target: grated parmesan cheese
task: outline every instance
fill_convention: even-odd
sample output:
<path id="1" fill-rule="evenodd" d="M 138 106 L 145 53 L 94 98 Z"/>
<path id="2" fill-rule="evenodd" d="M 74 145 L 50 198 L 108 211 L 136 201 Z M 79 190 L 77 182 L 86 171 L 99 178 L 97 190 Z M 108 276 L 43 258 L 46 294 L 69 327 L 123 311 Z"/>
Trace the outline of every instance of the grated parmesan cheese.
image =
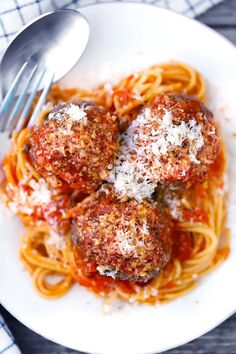
<path id="1" fill-rule="evenodd" d="M 168 194 L 166 191 L 164 198 L 164 202 L 166 203 L 169 208 L 170 213 L 173 218 L 173 219 L 181 221 L 182 219 L 182 211 L 181 204 L 182 206 L 181 200 L 177 198 L 177 196 L 172 195 L 168 195 Z"/>
<path id="2" fill-rule="evenodd" d="M 135 246 L 132 239 L 134 234 L 132 234 L 132 230 L 125 228 L 125 230 L 118 230 L 116 233 L 116 239 L 118 242 L 118 246 L 121 253 L 124 256 L 130 253 L 135 250 Z M 130 224 L 132 227 L 131 223 Z M 136 234 L 136 229 L 135 232 Z"/>
<path id="3" fill-rule="evenodd" d="M 156 138 L 152 145 L 152 150 L 155 155 L 159 156 L 166 155 L 169 151 L 174 149 L 175 147 L 182 146 L 183 142 L 187 140 L 190 142 L 190 152 L 189 156 L 191 161 L 195 163 L 199 163 L 196 157 L 198 150 L 204 145 L 204 141 L 203 137 L 201 133 L 201 126 L 197 124 L 195 119 L 193 118 L 187 122 L 183 121 L 178 125 L 173 124 L 172 120 L 173 120 L 171 112 L 166 111 L 163 117 L 162 123 L 159 128 L 158 132 L 152 132 L 152 137 Z M 151 113 L 148 111 L 148 115 L 150 118 Z"/>
<path id="4" fill-rule="evenodd" d="M 149 231 L 149 227 L 147 223 L 147 221 L 146 219 L 142 226 L 141 231 L 144 235 L 149 235 L 150 229 Z"/>
<path id="5" fill-rule="evenodd" d="M 78 122 L 85 125 L 87 124 L 87 115 L 86 111 L 87 107 L 84 103 L 80 106 L 71 103 L 71 104 L 60 109 L 59 111 L 50 113 L 48 117 L 50 119 L 54 119 L 58 122 L 62 122 L 62 126 L 58 126 L 58 132 L 64 135 L 68 135 L 72 134 L 72 127 L 74 122 Z"/>
<path id="6" fill-rule="evenodd" d="M 29 185 L 32 189 L 31 193 L 23 189 L 23 188 L 20 184 L 19 188 L 14 188 L 12 185 L 10 188 L 14 189 L 14 196 L 12 201 L 8 203 L 8 206 L 11 211 L 15 213 L 20 212 L 30 215 L 34 212 L 34 208 L 40 205 L 49 203 L 51 200 L 51 193 L 45 180 L 41 178 L 37 181 L 33 179 L 29 181 Z"/>
<path id="7" fill-rule="evenodd" d="M 155 298 L 158 294 L 158 289 L 150 285 L 149 286 L 141 287 L 137 285 L 134 286 L 136 294 L 139 294 L 143 299 L 147 299 L 153 296 L 155 296 Z"/>
<path id="8" fill-rule="evenodd" d="M 107 276 L 109 276 L 113 278 L 114 280 L 116 277 L 117 271 L 114 270 L 110 270 L 112 269 L 108 266 L 97 266 L 97 268 L 96 268 L 100 275 Z"/>
<path id="9" fill-rule="evenodd" d="M 130 215 L 123 214 L 122 213 L 118 219 L 116 214 L 102 214 L 96 219 L 89 220 L 89 226 L 94 233 L 96 230 L 102 228 L 104 231 L 103 239 L 108 239 L 111 244 L 113 249 L 124 257 L 138 258 L 143 249 L 146 247 L 146 240 L 148 240 L 147 236 L 150 232 L 147 218 L 143 217 L 140 219 L 130 218 Z M 115 218 L 113 221 L 113 216 Z"/>
<path id="10" fill-rule="evenodd" d="M 48 245 L 53 245 L 58 250 L 62 250 L 66 248 L 66 245 L 64 237 L 61 235 L 52 230 L 50 230 L 49 239 L 48 237 L 47 241 L 46 241 Z"/>
<path id="11" fill-rule="evenodd" d="M 145 236 L 149 235 L 150 231 L 146 219 L 144 219 L 142 224 L 141 225 L 137 223 L 130 220 L 125 220 L 122 216 L 121 218 L 121 222 L 120 223 L 123 227 L 116 231 L 116 242 L 119 249 L 119 250 L 123 256 L 128 256 L 132 253 L 133 257 L 138 257 L 138 247 L 144 247 L 145 245 L 144 241 L 145 237 Z"/>
<path id="12" fill-rule="evenodd" d="M 70 104 L 68 108 L 65 111 L 65 113 L 69 115 L 70 118 L 74 121 L 80 122 L 87 123 L 87 115 L 83 108 L 78 106 L 79 105 Z"/>
<path id="13" fill-rule="evenodd" d="M 73 124 L 71 119 L 70 121 L 69 119 L 65 121 L 64 121 L 62 126 L 59 126 L 57 130 L 58 133 L 64 135 L 72 135 L 73 132 L 72 129 Z"/>
<path id="14" fill-rule="evenodd" d="M 109 182 L 113 183 L 116 192 L 122 196 L 126 195 L 137 200 L 139 202 L 145 198 L 150 199 L 160 179 L 158 175 L 158 170 L 173 167 L 162 166 L 162 157 L 169 154 L 177 148 L 182 146 L 185 141 L 189 141 L 189 158 L 191 162 L 198 164 L 201 163 L 197 159 L 197 154 L 199 150 L 204 144 L 204 140 L 201 131 L 201 127 L 193 117 L 188 122 L 183 121 L 178 125 L 173 123 L 173 118 L 171 112 L 165 111 L 160 123 L 157 117 L 153 115 L 150 108 L 145 108 L 132 123 L 127 130 L 121 136 L 120 147 L 120 151 L 117 157 L 115 165 L 109 177 Z"/>
<path id="15" fill-rule="evenodd" d="M 47 182 L 42 178 L 41 178 L 37 181 L 36 181 L 33 179 L 29 181 L 29 185 L 33 190 L 33 191 L 30 196 L 32 203 L 36 205 L 39 204 L 46 204 L 50 202 L 51 200 L 51 192 L 48 187 Z"/>

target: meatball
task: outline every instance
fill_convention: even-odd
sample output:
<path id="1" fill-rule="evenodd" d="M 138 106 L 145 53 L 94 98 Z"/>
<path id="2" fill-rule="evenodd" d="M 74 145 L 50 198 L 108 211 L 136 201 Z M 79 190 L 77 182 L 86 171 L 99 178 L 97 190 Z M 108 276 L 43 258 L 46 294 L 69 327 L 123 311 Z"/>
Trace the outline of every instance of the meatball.
<path id="1" fill-rule="evenodd" d="M 81 100 L 64 104 L 57 107 L 49 114 L 47 119 L 40 124 L 33 127 L 30 142 L 30 153 L 32 161 L 37 171 L 54 187 L 67 184 L 72 188 L 87 193 L 94 191 L 108 175 L 113 163 L 115 153 L 117 149 L 118 121 L 116 117 L 103 108 L 91 102 Z"/>
<path id="2" fill-rule="evenodd" d="M 166 264 L 170 258 L 172 247 L 172 225 L 169 218 L 165 215 L 163 215 L 158 207 L 145 201 L 138 203 L 135 199 L 123 201 L 117 198 L 110 187 L 109 189 L 100 191 L 79 206 L 78 210 L 78 214 L 73 216 L 72 237 L 76 261 L 76 254 L 83 257 L 87 262 L 95 262 L 97 271 L 102 275 L 133 281 L 140 281 L 144 282 L 156 276 Z"/>
<path id="3" fill-rule="evenodd" d="M 160 96 L 155 98 L 149 102 L 145 109 L 146 115 L 150 118 L 146 142 L 152 144 L 152 150 L 153 162 L 151 164 L 155 171 L 157 180 L 174 182 L 178 181 L 190 184 L 194 182 L 202 182 L 205 178 L 208 171 L 209 167 L 214 161 L 216 157 L 219 145 L 219 140 L 213 115 L 201 101 L 194 97 L 173 94 Z M 139 142 L 142 144 L 142 137 Z M 147 140 L 150 135 L 150 141 Z"/>
<path id="4" fill-rule="evenodd" d="M 210 165 L 214 162 L 217 152 L 219 144 L 216 128 L 212 113 L 197 98 L 180 95 L 164 95 L 156 97 L 147 103 L 138 114 L 136 118 L 122 135 L 120 146 L 120 151 L 116 160 L 115 166 L 108 180 L 114 184 L 115 190 L 120 194 L 135 198 L 139 200 L 146 198 L 150 198 L 155 190 L 157 184 L 183 184 L 189 187 L 192 183 L 204 181 Z"/>

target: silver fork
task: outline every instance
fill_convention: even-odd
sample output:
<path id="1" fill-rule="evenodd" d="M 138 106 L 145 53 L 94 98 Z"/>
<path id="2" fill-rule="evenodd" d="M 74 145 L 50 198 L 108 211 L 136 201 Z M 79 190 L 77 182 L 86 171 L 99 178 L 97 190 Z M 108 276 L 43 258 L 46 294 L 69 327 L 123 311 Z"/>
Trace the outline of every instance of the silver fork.
<path id="1" fill-rule="evenodd" d="M 31 61 L 26 61 L 22 66 L 18 73 L 9 90 L 3 100 L 0 109 L 0 132 L 7 132 L 8 136 L 11 136 L 14 131 L 19 132 L 24 127 L 32 127 L 36 123 L 41 110 L 45 102 L 54 77 L 54 73 L 48 71 L 38 65 L 32 65 Z M 41 94 L 30 118 L 28 120 L 29 113 L 33 102 L 43 80 L 45 84 Z M 27 79 L 24 84 L 19 95 L 17 95 L 17 89 L 20 85 L 25 74 L 29 71 Z"/>

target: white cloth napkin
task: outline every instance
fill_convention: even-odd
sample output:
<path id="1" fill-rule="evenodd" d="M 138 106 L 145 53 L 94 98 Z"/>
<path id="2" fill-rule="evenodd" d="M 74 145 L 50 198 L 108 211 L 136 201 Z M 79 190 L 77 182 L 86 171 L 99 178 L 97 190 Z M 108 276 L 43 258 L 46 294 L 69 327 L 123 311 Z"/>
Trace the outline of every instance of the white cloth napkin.
<path id="1" fill-rule="evenodd" d="M 0 53 L 4 50 L 8 43 L 19 29 L 26 24 L 32 19 L 46 12 L 49 12 L 57 9 L 68 8 L 78 8 L 78 7 L 96 3 L 107 2 L 107 0 L 0 0 Z M 195 17 L 206 11 L 211 7 L 219 3 L 224 0 L 133 0 L 135 1 L 148 3 L 173 10 L 174 11 L 178 12 L 190 17 Z M 20 352 L 13 337 L 10 332 L 3 319 L 0 314 L 0 354 L 20 354 Z"/>

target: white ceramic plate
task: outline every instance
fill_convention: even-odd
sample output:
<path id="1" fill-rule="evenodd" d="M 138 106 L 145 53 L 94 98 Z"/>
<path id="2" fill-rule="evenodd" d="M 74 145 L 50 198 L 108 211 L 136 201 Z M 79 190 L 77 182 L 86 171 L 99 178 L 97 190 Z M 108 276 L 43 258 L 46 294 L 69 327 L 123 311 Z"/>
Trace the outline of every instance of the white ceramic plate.
<path id="1" fill-rule="evenodd" d="M 203 25 L 171 12 L 151 6 L 131 3 L 114 3 L 86 7 L 81 10 L 88 19 L 91 27 L 91 38 L 86 52 L 78 66 L 66 80 L 66 85 L 88 86 L 95 85 L 100 81 L 118 78 L 122 74 L 134 71 L 142 67 L 165 60 L 176 59 L 184 61 L 194 66 L 205 76 L 209 85 L 210 106 L 221 121 L 229 153 L 229 187 L 230 203 L 228 224 L 232 230 L 232 250 L 229 258 L 221 267 L 205 278 L 199 286 L 189 294 L 171 303 L 157 307 L 127 305 L 113 310 L 110 315 L 104 317 L 101 313 L 102 300 L 96 298 L 78 285 L 74 287 L 67 296 L 55 301 L 48 301 L 36 296 L 29 277 L 18 258 L 19 238 L 23 228 L 17 218 L 0 214 L 0 301 L 19 320 L 34 331 L 60 344 L 79 350 L 92 353 L 113 354 L 138 354 L 159 352 L 185 343 L 207 332 L 231 315 L 236 309 L 236 284 L 235 280 L 236 248 L 236 184 L 232 183 L 236 176 L 236 139 L 231 136 L 236 129 L 235 83 L 236 79 L 236 50 L 229 42 Z"/>

